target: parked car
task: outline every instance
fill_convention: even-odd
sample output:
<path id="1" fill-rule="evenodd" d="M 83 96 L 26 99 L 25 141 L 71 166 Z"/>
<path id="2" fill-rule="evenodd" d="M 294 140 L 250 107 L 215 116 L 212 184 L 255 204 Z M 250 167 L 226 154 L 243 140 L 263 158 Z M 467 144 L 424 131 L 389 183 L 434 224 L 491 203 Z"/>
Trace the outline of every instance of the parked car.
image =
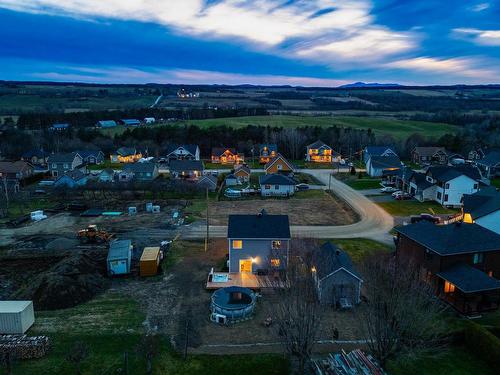
<path id="1" fill-rule="evenodd" d="M 307 190 L 309 189 L 309 185 L 305 183 L 300 183 L 296 185 L 296 189 L 300 191 Z"/>
<path id="2" fill-rule="evenodd" d="M 392 193 L 398 191 L 398 189 L 394 187 L 388 186 L 386 186 L 382 188 L 381 187 L 380 192 L 385 193 Z"/>
<path id="3" fill-rule="evenodd" d="M 395 198 L 396 196 L 403 193 L 402 191 L 398 190 L 396 191 L 391 194 L 393 198 L 394 197 Z"/>
<path id="4" fill-rule="evenodd" d="M 403 192 L 402 193 L 395 196 L 394 199 L 397 200 L 407 200 L 412 198 L 410 194 Z"/>

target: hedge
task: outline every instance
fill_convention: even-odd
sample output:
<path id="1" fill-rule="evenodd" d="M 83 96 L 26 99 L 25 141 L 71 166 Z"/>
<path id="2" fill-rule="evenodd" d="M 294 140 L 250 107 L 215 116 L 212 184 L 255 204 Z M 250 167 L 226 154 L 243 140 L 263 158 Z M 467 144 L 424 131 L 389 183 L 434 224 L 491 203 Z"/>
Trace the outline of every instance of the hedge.
<path id="1" fill-rule="evenodd" d="M 465 346 L 490 365 L 493 369 L 500 367 L 500 339 L 485 328 L 473 322 L 468 321 L 465 326 L 464 335 Z"/>

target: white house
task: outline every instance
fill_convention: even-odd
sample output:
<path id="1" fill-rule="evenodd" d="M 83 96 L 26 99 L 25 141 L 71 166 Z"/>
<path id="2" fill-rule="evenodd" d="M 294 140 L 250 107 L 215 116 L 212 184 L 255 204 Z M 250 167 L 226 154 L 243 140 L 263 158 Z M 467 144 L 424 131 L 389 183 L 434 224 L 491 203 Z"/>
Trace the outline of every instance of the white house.
<path id="1" fill-rule="evenodd" d="M 385 171 L 393 171 L 401 168 L 402 166 L 400 159 L 396 156 L 371 156 L 366 163 L 366 168 L 367 174 L 373 177 L 381 177 Z"/>
<path id="2" fill-rule="evenodd" d="M 434 200 L 444 206 L 460 207 L 462 204 L 462 199 L 465 194 L 472 194 L 477 192 L 479 187 L 479 182 L 481 176 L 477 168 L 472 168 L 470 167 L 464 168 L 445 166 L 434 166 L 428 168 L 426 172 L 426 181 L 436 186 L 435 193 Z"/>
<path id="3" fill-rule="evenodd" d="M 489 187 L 483 189 L 476 193 L 471 195 L 464 195 L 463 202 L 463 221 L 466 223 L 475 223 L 500 235 L 500 192 L 493 187 Z"/>
<path id="4" fill-rule="evenodd" d="M 169 160 L 200 160 L 200 150 L 198 145 L 189 144 L 181 145 L 177 145 L 173 144 L 169 145 L 165 153 L 165 159 Z"/>
<path id="5" fill-rule="evenodd" d="M 279 174 L 270 174 L 266 175 L 260 175 L 259 180 L 261 191 L 261 196 L 292 196 L 295 192 L 296 181 L 293 179 L 287 176 Z"/>

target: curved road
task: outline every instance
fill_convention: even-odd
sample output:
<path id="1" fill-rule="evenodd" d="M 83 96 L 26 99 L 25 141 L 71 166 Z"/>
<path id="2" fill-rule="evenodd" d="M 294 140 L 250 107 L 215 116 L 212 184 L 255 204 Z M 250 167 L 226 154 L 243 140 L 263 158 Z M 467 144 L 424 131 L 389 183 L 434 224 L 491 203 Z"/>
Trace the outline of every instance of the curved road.
<path id="1" fill-rule="evenodd" d="M 333 177 L 329 182 L 331 170 L 319 169 L 304 169 L 300 171 L 310 174 L 325 184 L 324 189 L 328 189 L 328 185 L 330 181 L 332 191 L 339 197 L 345 201 L 357 212 L 360 217 L 360 221 L 350 225 L 338 226 L 291 226 L 292 237 L 324 238 L 367 238 L 389 244 L 393 244 L 392 237 L 388 232 L 394 227 L 394 220 L 392 216 L 359 192 L 346 185 Z M 182 238 L 204 238 L 206 234 L 206 227 L 203 225 L 193 225 L 189 227 L 185 227 L 182 233 Z M 227 226 L 210 226 L 210 237 L 214 238 L 227 237 Z M 336 214 L 332 211 L 332 215 Z"/>

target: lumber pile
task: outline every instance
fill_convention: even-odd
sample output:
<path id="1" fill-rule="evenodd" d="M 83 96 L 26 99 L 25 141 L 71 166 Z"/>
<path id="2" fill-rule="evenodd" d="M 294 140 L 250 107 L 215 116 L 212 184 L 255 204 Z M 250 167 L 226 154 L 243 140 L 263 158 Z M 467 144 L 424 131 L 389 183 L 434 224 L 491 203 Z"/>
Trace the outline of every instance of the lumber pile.
<path id="1" fill-rule="evenodd" d="M 0 356 L 9 355 L 16 359 L 28 359 L 44 357 L 50 349 L 50 339 L 46 336 L 34 336 L 30 337 L 25 335 L 0 335 Z"/>
<path id="2" fill-rule="evenodd" d="M 343 349 L 341 353 L 330 353 L 327 358 L 313 361 L 313 364 L 317 375 L 386 375 L 384 371 L 372 356 L 366 354 L 359 349 L 356 349 L 347 354 Z"/>

